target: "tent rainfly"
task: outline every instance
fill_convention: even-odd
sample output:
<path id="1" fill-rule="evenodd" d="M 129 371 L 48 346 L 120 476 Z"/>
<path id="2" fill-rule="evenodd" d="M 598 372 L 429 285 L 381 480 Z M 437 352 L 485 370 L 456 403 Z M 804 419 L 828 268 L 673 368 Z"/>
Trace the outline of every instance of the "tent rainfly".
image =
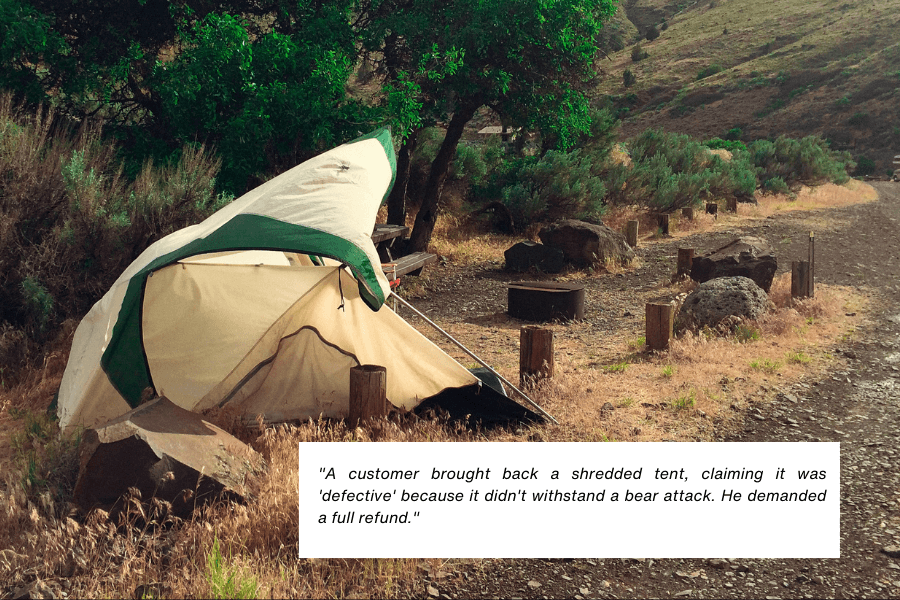
<path id="1" fill-rule="evenodd" d="M 387 367 L 387 398 L 394 407 L 409 410 L 433 403 L 487 420 L 501 416 L 536 420 L 540 417 L 491 389 L 383 304 L 391 291 L 371 239 L 377 211 L 393 184 L 395 160 L 389 129 L 381 129 L 309 160 L 240 197 L 199 224 L 174 232 L 151 245 L 130 265 L 78 326 L 58 397 L 58 413 L 62 429 L 96 426 L 136 408 L 146 387 L 193 412 L 229 405 L 252 420 L 261 414 L 266 421 L 347 416 L 349 402 L 349 369 L 362 363 Z"/>

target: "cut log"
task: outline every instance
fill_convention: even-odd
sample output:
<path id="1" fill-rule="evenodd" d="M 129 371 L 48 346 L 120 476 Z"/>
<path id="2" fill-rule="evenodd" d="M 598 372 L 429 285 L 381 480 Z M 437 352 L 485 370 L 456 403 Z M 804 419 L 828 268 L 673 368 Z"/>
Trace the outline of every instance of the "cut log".
<path id="1" fill-rule="evenodd" d="M 518 282 L 508 284 L 508 315 L 524 320 L 541 322 L 555 319 L 566 320 L 579 320 L 584 318 L 584 284 L 554 282 Z"/>
<path id="2" fill-rule="evenodd" d="M 694 254 L 694 248 L 678 248 L 677 263 L 677 269 L 676 274 L 678 277 L 685 276 L 689 276 L 691 271 Z"/>
<path id="3" fill-rule="evenodd" d="M 523 386 L 543 378 L 553 378 L 554 369 L 553 330 L 534 326 L 525 326 L 520 329 L 520 382 Z"/>
<path id="4" fill-rule="evenodd" d="M 648 303 L 646 306 L 646 340 L 647 344 L 651 350 L 663 350 L 668 348 L 673 332 L 674 310 L 674 304 L 670 303 Z"/>
<path id="5" fill-rule="evenodd" d="M 348 421 L 351 427 L 355 427 L 362 422 L 375 417 L 385 416 L 387 412 L 386 387 L 386 367 L 374 365 L 361 365 L 350 369 L 350 388 Z"/>
<path id="6" fill-rule="evenodd" d="M 661 214 L 658 218 L 659 227 L 662 235 L 669 235 L 670 230 L 669 225 L 669 214 Z"/>
<path id="7" fill-rule="evenodd" d="M 718 207 L 717 203 L 710 202 L 706 204 L 706 211 L 707 213 L 712 215 L 717 218 Z"/>
<path id="8" fill-rule="evenodd" d="M 812 275 L 809 261 L 792 261 L 791 298 L 811 297 L 812 279 Z"/>
<path id="9" fill-rule="evenodd" d="M 694 216 L 694 208 L 692 207 L 684 207 L 682 210 L 682 216 L 688 220 L 693 222 Z"/>
<path id="10" fill-rule="evenodd" d="M 737 213 L 737 198 L 728 198 L 726 201 L 726 209 L 728 212 Z"/>
<path id="11" fill-rule="evenodd" d="M 631 220 L 627 222 L 626 231 L 626 243 L 633 248 L 637 247 L 638 233 L 638 220 Z"/>

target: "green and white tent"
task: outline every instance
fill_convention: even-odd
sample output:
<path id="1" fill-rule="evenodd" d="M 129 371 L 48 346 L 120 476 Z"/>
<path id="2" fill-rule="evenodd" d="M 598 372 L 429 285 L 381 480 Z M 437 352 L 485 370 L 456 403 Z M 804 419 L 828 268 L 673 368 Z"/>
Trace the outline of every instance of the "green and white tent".
<path id="1" fill-rule="evenodd" d="M 387 367 L 387 398 L 397 408 L 413 409 L 424 400 L 454 389 L 478 389 L 478 379 L 383 304 L 391 292 L 371 237 L 378 209 L 390 190 L 395 174 L 395 159 L 389 130 L 383 129 L 311 159 L 242 196 L 201 223 L 170 234 L 147 248 L 125 271 L 79 325 L 58 396 L 60 427 L 91 427 L 123 414 L 139 404 L 143 391 L 148 388 L 193 412 L 230 405 L 252 419 L 261 414 L 268 421 L 347 416 L 350 368 L 360 364 L 377 364 Z"/>

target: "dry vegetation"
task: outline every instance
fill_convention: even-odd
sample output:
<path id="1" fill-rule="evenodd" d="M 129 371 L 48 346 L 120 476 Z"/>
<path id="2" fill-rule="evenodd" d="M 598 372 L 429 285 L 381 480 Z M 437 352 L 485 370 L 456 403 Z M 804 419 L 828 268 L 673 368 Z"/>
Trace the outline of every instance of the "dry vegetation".
<path id="1" fill-rule="evenodd" d="M 734 332 L 683 333 L 666 353 L 648 353 L 634 330 L 596 339 L 564 334 L 557 348 L 557 377 L 530 390 L 534 398 L 560 421 L 558 426 L 537 425 L 489 431 L 472 430 L 437 420 L 404 419 L 380 422 L 369 428 L 349 430 L 341 423 L 323 422 L 235 432 L 265 456 L 270 469 L 248 483 L 250 500 L 245 505 L 221 504 L 207 507 L 185 522 L 167 516 L 163 504 L 145 499 L 129 498 L 129 511 L 115 523 L 102 511 L 81 515 L 65 502 L 75 465 L 73 440 L 58 440 L 52 421 L 42 416 L 62 376 L 74 323 L 66 323 L 42 368 L 27 372 L 13 389 L 0 388 L 0 459 L 4 476 L 0 502 L 0 580 L 22 585 L 36 580 L 36 593 L 48 589 L 84 597 L 393 597 L 419 582 L 421 567 L 440 568 L 440 560 L 298 560 L 295 555 L 298 532 L 297 442 L 340 441 L 611 441 L 718 440 L 741 428 L 747 407 L 771 399 L 786 382 L 834 367 L 838 361 L 828 349 L 853 335 L 863 321 L 868 299 L 857 290 L 819 285 L 815 299 L 791 302 L 788 275 L 783 275 L 772 285 L 772 310 L 757 322 L 746 322 Z M 698 219 L 693 228 L 710 229 L 784 210 L 818 208 L 872 200 L 871 187 L 853 183 L 848 187 L 829 186 L 800 192 L 795 196 L 761 197 L 759 206 L 741 206 L 737 215 Z M 502 260 L 502 249 L 517 240 L 482 234 L 468 222 L 445 219 L 435 242 L 449 260 L 469 264 Z M 493 352 L 486 356 L 508 379 L 517 376 L 516 326 L 498 322 L 446 324 L 464 343 L 475 344 L 490 331 Z M 693 284 L 682 280 L 656 292 L 675 297 L 688 291 Z M 613 227 L 635 215 L 624 208 L 609 218 Z"/>

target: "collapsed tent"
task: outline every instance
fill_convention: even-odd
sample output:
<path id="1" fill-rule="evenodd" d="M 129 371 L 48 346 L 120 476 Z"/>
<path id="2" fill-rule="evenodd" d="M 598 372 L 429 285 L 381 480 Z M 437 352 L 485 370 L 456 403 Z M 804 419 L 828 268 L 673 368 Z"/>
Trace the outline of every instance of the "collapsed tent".
<path id="1" fill-rule="evenodd" d="M 389 131 L 382 129 L 303 163 L 242 196 L 201 223 L 170 234 L 150 246 L 125 271 L 79 325 L 57 399 L 61 428 L 91 427 L 117 417 L 138 406 L 147 387 L 186 410 L 199 411 L 232 406 L 251 420 L 261 414 L 266 421 L 348 416 L 350 367 L 373 363 L 387 368 L 387 401 L 404 411 L 435 403 L 487 420 L 498 415 L 539 420 L 537 415 L 492 390 L 383 304 L 391 292 L 371 237 L 378 209 L 390 189 L 394 176 L 394 154 Z"/>

